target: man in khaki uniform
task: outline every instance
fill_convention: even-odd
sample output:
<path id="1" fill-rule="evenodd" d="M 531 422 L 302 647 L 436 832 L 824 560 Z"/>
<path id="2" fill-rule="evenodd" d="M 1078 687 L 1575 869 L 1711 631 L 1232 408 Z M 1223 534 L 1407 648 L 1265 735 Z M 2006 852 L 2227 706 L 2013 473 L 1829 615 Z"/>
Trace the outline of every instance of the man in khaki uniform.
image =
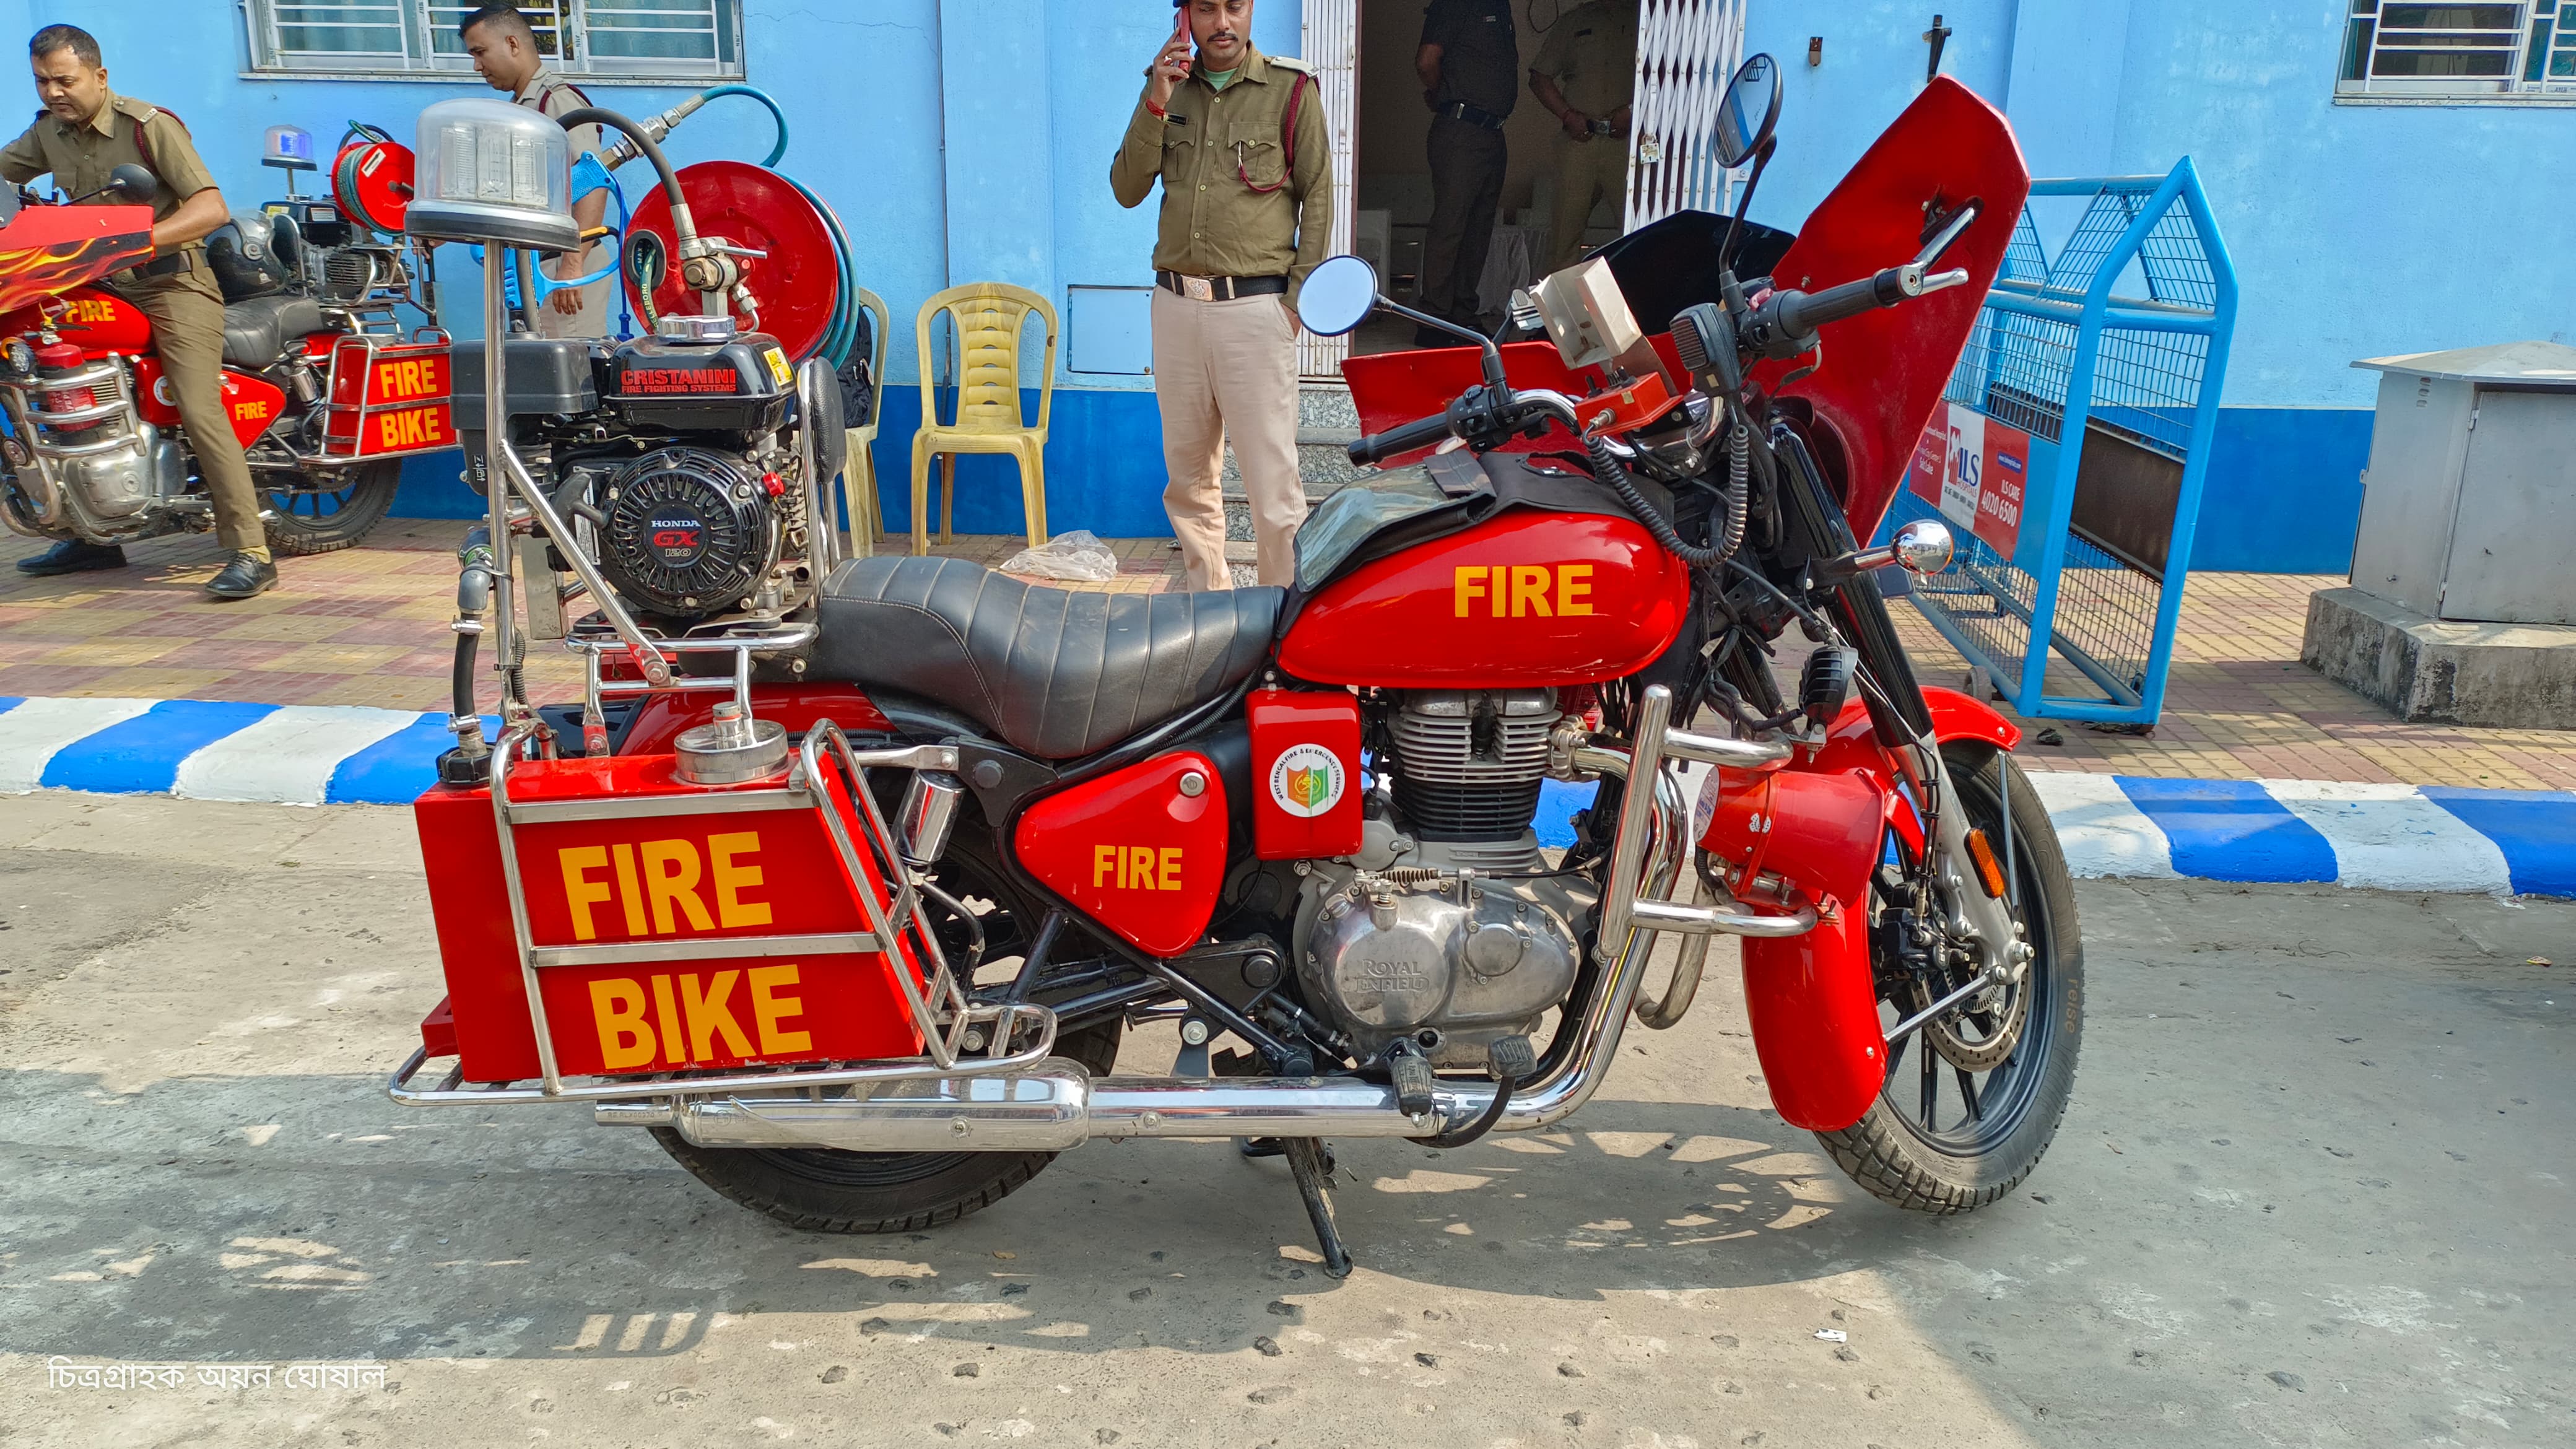
<path id="1" fill-rule="evenodd" d="M 1193 590 L 1230 588 L 1219 474 L 1230 435 L 1253 512 L 1260 584 L 1285 586 L 1294 578 L 1294 537 L 1307 512 L 1296 456 L 1298 397 L 1295 303 L 1305 277 L 1327 254 L 1333 222 L 1327 131 L 1320 94 L 1302 63 L 1263 55 L 1250 46 L 1253 0 L 1176 0 L 1176 26 L 1153 66 L 1111 170 L 1113 193 L 1124 208 L 1141 205 L 1159 178 L 1163 191 L 1152 314 L 1154 369 L 1170 481 L 1164 496 Z"/>
<path id="2" fill-rule="evenodd" d="M 230 557 L 206 587 L 220 599 L 248 598 L 277 582 L 244 449 L 231 426 L 222 392 L 224 303 L 205 257 L 202 239 L 229 220 L 227 206 L 179 120 L 145 103 L 113 94 L 95 37 L 77 27 L 53 24 L 35 33 L 29 48 L 36 88 L 45 108 L 29 128 L 0 151 L 0 177 L 19 185 L 50 172 L 57 187 L 75 199 L 103 188 L 117 165 L 142 165 L 159 180 L 152 231 L 154 260 L 111 275 L 104 283 L 151 319 L 156 350 L 210 495 L 220 545 Z M 18 565 L 29 574 L 48 575 L 124 566 L 122 547 L 66 542 Z"/>
<path id="3" fill-rule="evenodd" d="M 471 12 L 460 25 L 460 36 L 479 73 L 492 88 L 511 93 L 513 102 L 553 119 L 590 105 L 589 97 L 546 64 L 532 27 L 514 4 L 494 2 Z M 582 287 L 554 291 L 537 313 L 536 333 L 548 338 L 605 338 L 610 330 L 613 276 Z M 583 276 L 603 265 L 604 255 L 596 245 L 586 244 L 579 250 L 539 264 L 547 277 L 560 280 Z M 597 190 L 574 201 L 574 219 L 585 231 L 603 224 L 609 196 Z M 594 124 L 572 128 L 568 138 L 573 159 L 601 149 L 602 129 Z"/>
<path id="4" fill-rule="evenodd" d="M 1552 270 L 1570 265 L 1582 256 L 1587 220 L 1604 196 L 1616 200 L 1625 195 L 1639 22 L 1636 0 L 1590 0 L 1562 16 L 1530 69 L 1530 87 L 1535 98 L 1558 118 L 1565 134 L 1557 142 L 1552 229 Z"/>

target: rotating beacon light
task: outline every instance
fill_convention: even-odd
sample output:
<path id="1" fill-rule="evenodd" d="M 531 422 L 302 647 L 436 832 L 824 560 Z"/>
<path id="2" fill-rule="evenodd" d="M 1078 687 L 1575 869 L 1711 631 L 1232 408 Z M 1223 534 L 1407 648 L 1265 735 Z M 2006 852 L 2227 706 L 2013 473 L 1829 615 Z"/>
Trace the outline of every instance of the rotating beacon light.
<path id="1" fill-rule="evenodd" d="M 417 171 L 404 229 L 413 237 L 430 241 L 478 241 L 542 252 L 569 252 L 580 246 L 579 229 L 571 213 L 569 140 L 561 126 L 537 112 L 498 100 L 469 98 L 437 102 L 423 111 L 418 124 Z"/>

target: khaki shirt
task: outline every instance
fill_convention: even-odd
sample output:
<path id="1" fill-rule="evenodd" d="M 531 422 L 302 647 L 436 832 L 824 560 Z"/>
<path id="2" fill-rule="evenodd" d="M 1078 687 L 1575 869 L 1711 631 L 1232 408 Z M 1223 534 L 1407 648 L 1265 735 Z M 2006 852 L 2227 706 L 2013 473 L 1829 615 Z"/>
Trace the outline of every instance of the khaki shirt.
<path id="1" fill-rule="evenodd" d="M 88 125 L 75 126 L 42 112 L 28 129 L 0 151 L 0 177 L 20 185 L 49 173 L 66 196 L 81 196 L 104 187 L 114 167 L 129 164 L 145 166 L 161 184 L 152 209 L 156 222 L 169 218 L 189 197 L 216 185 L 185 128 L 174 117 L 144 102 L 111 94 Z M 135 134 L 140 126 L 150 147 L 149 160 Z M 202 240 L 187 242 L 181 250 L 202 252 Z"/>
<path id="2" fill-rule="evenodd" d="M 515 104 L 534 110 L 550 119 L 590 106 L 590 101 L 576 86 L 549 67 L 541 67 L 530 80 L 525 90 L 512 98 Z M 584 154 L 597 152 L 601 148 L 602 129 L 597 123 L 571 128 L 569 139 L 571 157 L 576 161 Z"/>
<path id="3" fill-rule="evenodd" d="M 1590 118 L 1609 120 L 1632 103 L 1639 29 L 1636 0 L 1593 0 L 1562 15 L 1530 69 L 1555 81 L 1568 105 Z"/>
<path id="4" fill-rule="evenodd" d="M 1165 117 L 1157 117 L 1140 98 L 1111 169 L 1112 190 L 1123 208 L 1140 206 L 1160 178 L 1163 190 L 1159 238 L 1152 258 L 1155 268 L 1187 276 L 1240 278 L 1287 275 L 1292 309 L 1307 274 L 1328 255 L 1333 223 L 1329 144 L 1321 93 L 1298 64 L 1251 51 L 1221 93 L 1208 84 L 1203 65 L 1176 89 Z M 1282 131 L 1292 86 L 1302 86 L 1291 175 Z"/>

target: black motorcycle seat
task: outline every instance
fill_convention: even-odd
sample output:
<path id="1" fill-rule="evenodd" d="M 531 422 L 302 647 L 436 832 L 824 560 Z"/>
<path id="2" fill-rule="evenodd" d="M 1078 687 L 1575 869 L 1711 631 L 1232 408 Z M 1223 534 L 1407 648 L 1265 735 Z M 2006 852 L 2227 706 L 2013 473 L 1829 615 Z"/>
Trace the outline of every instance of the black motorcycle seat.
<path id="1" fill-rule="evenodd" d="M 810 679 L 896 688 L 955 709 L 1027 755 L 1056 761 L 1093 754 L 1198 705 L 1222 697 L 1252 675 L 1268 656 L 1285 594 L 1276 587 L 1205 593 L 1113 594 L 1037 587 L 964 560 L 893 556 L 845 561 L 829 574 L 819 598 L 820 635 L 810 661 Z"/>
<path id="2" fill-rule="evenodd" d="M 288 345 L 329 325 L 319 305 L 309 298 L 279 295 L 228 303 L 224 309 L 223 363 L 236 367 L 265 368 L 284 357 Z"/>

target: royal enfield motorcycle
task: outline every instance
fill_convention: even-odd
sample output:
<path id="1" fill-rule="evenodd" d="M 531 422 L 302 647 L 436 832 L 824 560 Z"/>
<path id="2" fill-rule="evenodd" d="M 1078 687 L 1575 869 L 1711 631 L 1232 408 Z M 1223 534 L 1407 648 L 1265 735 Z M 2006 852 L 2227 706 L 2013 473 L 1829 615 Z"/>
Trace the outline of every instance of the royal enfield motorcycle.
<path id="1" fill-rule="evenodd" d="M 434 313 L 434 299 L 415 283 L 411 260 L 329 202 L 305 199 L 235 216 L 207 239 L 206 260 L 224 296 L 223 401 L 258 490 L 269 547 L 302 556 L 358 544 L 389 512 L 404 457 L 457 447 L 448 407 L 449 347 L 443 333 L 407 334 L 396 320 L 397 305 Z M 0 230 L 0 403 L 9 431 L 0 442 L 0 521 L 25 536 L 113 545 L 215 526 L 211 501 L 157 354 L 150 317 L 98 279 L 151 257 L 151 203 L 159 183 L 141 167 L 119 167 L 99 205 L 23 204 Z"/>
<path id="2" fill-rule="evenodd" d="M 2067 1107 L 2081 1030 L 2083 944 L 2052 825 L 2008 756 L 2017 729 L 1975 699 L 1918 684 L 1888 617 L 1882 573 L 1944 567 L 1948 537 L 1923 523 L 1867 548 L 1999 267 L 2029 179 L 2004 119 L 1946 78 L 1933 82 L 1792 239 L 1696 214 L 1646 228 L 1522 298 L 1515 321 L 1548 339 L 1356 360 L 1346 372 L 1368 426 L 1352 457 L 1376 466 L 1310 516 L 1291 587 L 1137 597 L 1038 589 L 964 561 L 911 557 L 839 561 L 803 613 L 675 618 L 587 557 L 560 498 L 602 502 L 593 485 L 496 489 L 493 530 L 546 544 L 603 603 L 568 634 L 589 662 L 583 700 L 541 710 L 507 699 L 493 748 L 460 694 L 460 746 L 417 811 L 448 989 L 390 1090 L 410 1105 L 587 1102 L 600 1123 L 641 1127 L 716 1192 L 803 1229 L 922 1229 L 989 1205 L 1093 1138 L 1227 1138 L 1284 1155 L 1333 1273 L 1350 1263 L 1332 1214 L 1330 1138 L 1398 1137 L 1444 1148 L 1561 1123 L 1601 1087 L 1630 1023 L 1669 1028 L 1693 1005 L 1710 937 L 1739 937 L 1749 1027 L 1774 1104 L 1872 1194 L 1920 1212 L 1976 1209 L 2031 1173 Z M 1778 68 L 1757 56 L 1726 94 L 1720 159 L 1761 176 L 1779 106 Z M 1364 261 L 1340 257 L 1314 272 L 1300 302 L 1309 327 L 1343 333 L 1384 301 Z M 510 632 L 511 547 L 469 557 L 460 640 Z M 676 568 L 730 537 L 766 549 L 758 488 L 738 524 L 644 514 Z M 1144 1020 L 1178 1024 L 1168 1071 L 1121 1074 L 1121 1037 Z M 1594 791 L 1560 853 L 1533 830 L 1549 780 Z M 705 367 L 766 396 L 782 381 L 709 345 Z M 1773 662 L 1794 630 L 1811 648 L 1785 685 Z M 1650 992 L 1649 952 L 1670 936 L 1675 974 Z M 496 429 L 494 478 L 531 478 Z"/>

